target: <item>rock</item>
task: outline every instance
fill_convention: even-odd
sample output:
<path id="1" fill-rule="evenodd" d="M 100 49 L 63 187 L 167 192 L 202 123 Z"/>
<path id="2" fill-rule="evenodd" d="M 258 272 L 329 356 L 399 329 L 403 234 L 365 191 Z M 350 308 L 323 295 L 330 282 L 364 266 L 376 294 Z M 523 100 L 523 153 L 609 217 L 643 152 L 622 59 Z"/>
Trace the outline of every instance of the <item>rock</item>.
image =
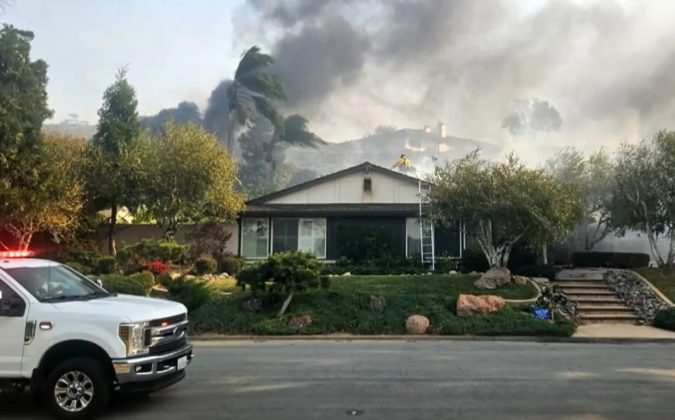
<path id="1" fill-rule="evenodd" d="M 506 268 L 502 267 L 495 267 L 482 274 L 480 278 L 474 282 L 474 285 L 480 289 L 493 289 L 500 286 L 507 284 L 511 282 L 511 275 L 510 271 Z"/>
<path id="2" fill-rule="evenodd" d="M 458 272 L 455 270 L 451 270 L 447 273 L 450 275 L 456 275 Z"/>
<path id="3" fill-rule="evenodd" d="M 613 270 L 609 270 L 603 275 L 608 284 L 626 304 L 629 307 L 635 312 L 641 322 L 646 323 L 652 323 L 655 317 L 657 312 L 668 307 L 653 290 L 633 273 L 629 271 Z"/>
<path id="4" fill-rule="evenodd" d="M 262 299 L 258 298 L 252 298 L 242 302 L 242 306 L 241 304 L 243 310 L 249 312 L 258 312 L 262 310 L 263 304 Z"/>
<path id="5" fill-rule="evenodd" d="M 376 313 L 380 313 L 384 310 L 386 302 L 384 296 L 379 296 L 371 295 L 370 298 L 370 308 L 372 312 Z"/>
<path id="6" fill-rule="evenodd" d="M 498 296 L 489 295 L 479 296 L 463 294 L 460 294 L 457 303 L 456 312 L 458 316 L 463 316 L 482 315 L 497 311 L 505 306 L 505 302 L 504 299 Z"/>
<path id="7" fill-rule="evenodd" d="M 406 330 L 408 334 L 418 335 L 425 334 L 429 328 L 430 322 L 428 318 L 424 316 L 420 315 L 413 315 L 408 317 L 405 324 Z"/>
<path id="8" fill-rule="evenodd" d="M 341 275 L 343 276 L 351 276 L 351 273 L 350 272 L 346 272 Z"/>
<path id="9" fill-rule="evenodd" d="M 550 279 L 545 277 L 532 277 L 531 280 L 540 285 L 546 285 L 550 283 Z"/>
<path id="10" fill-rule="evenodd" d="M 512 275 L 512 282 L 519 285 L 526 285 L 528 282 L 528 278 L 523 276 L 514 275 L 513 277 Z"/>
<path id="11" fill-rule="evenodd" d="M 309 315 L 304 315 L 300 316 L 295 316 L 290 320 L 289 325 L 290 327 L 294 328 L 299 329 L 303 328 L 312 324 L 313 320 L 311 316 Z"/>

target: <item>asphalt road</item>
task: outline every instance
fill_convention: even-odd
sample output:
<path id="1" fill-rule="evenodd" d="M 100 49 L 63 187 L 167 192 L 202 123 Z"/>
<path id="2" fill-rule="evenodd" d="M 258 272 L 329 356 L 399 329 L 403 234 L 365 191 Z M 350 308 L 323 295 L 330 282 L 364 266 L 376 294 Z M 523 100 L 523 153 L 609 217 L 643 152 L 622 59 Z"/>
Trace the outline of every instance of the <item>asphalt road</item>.
<path id="1" fill-rule="evenodd" d="M 389 342 L 280 341 L 258 342 L 243 341 L 197 345 L 197 357 L 189 369 L 188 378 L 174 387 L 145 399 L 116 399 L 105 419 L 235 419 L 239 420 L 258 419 L 288 420 L 293 419 L 491 419 L 496 418 L 529 419 L 581 418 L 594 419 L 675 419 L 675 344 L 634 344 L 630 345 L 435 341 L 411 342 Z M 0 418 L 22 419 L 48 418 L 25 396 L 0 402 Z"/>

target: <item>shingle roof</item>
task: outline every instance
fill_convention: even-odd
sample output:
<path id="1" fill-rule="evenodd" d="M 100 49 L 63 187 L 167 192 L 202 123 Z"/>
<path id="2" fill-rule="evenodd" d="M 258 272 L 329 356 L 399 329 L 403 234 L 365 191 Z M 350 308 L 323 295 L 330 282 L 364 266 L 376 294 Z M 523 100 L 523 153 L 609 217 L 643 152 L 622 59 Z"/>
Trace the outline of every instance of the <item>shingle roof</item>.
<path id="1" fill-rule="evenodd" d="M 405 203 L 395 204 L 387 203 L 321 204 L 258 204 L 248 203 L 246 208 L 242 213 L 243 216 L 276 216 L 281 217 L 286 216 L 290 217 L 309 216 L 347 216 L 351 215 L 358 216 L 402 216 L 411 217 L 417 215 L 419 208 L 418 204 Z"/>

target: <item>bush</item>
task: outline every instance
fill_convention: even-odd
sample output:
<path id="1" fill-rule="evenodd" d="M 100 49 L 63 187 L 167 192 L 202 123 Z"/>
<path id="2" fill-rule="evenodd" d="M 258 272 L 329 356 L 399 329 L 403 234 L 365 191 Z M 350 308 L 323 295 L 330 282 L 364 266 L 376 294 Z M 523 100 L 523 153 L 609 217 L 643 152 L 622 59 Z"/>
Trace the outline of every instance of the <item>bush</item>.
<path id="1" fill-rule="evenodd" d="M 287 252 L 272 255 L 262 263 L 246 267 L 237 274 L 237 281 L 242 286 L 250 286 L 253 291 L 263 291 L 268 290 L 279 293 L 286 293 L 297 290 L 301 291 L 310 288 L 319 287 L 322 265 L 313 254 L 298 252 Z M 268 281 L 272 284 L 267 285 Z"/>
<path id="2" fill-rule="evenodd" d="M 244 259 L 234 256 L 222 256 L 218 261 L 218 271 L 221 273 L 226 273 L 231 276 L 236 276 L 241 270 L 244 267 L 245 263 Z"/>
<path id="3" fill-rule="evenodd" d="M 489 263 L 485 255 L 478 245 L 474 243 L 470 245 L 463 251 L 461 260 L 459 265 L 460 271 L 464 273 L 474 272 L 485 272 L 490 268 Z"/>
<path id="4" fill-rule="evenodd" d="M 529 245 L 520 243 L 516 243 L 512 249 L 507 266 L 507 268 L 513 272 L 525 267 L 529 267 L 536 266 L 538 262 L 537 259 L 537 254 Z"/>
<path id="5" fill-rule="evenodd" d="M 184 276 L 172 281 L 167 288 L 171 298 L 185 305 L 189 311 L 195 310 L 207 303 L 211 296 L 211 292 L 206 284 L 196 279 L 190 278 Z"/>
<path id="6" fill-rule="evenodd" d="M 142 272 L 130 276 L 114 275 L 107 275 L 100 277 L 103 283 L 103 287 L 109 292 L 116 293 L 129 294 L 143 296 L 149 296 L 150 293 L 154 284 L 154 276 L 149 272 Z"/>
<path id="7" fill-rule="evenodd" d="M 156 260 L 145 266 L 145 269 L 153 274 L 153 275 L 158 276 L 162 274 L 166 271 L 166 265 L 160 261 Z"/>
<path id="8" fill-rule="evenodd" d="M 531 277 L 544 277 L 549 279 L 554 280 L 559 269 L 551 264 L 546 265 L 539 265 L 523 266 L 513 269 L 512 272 L 513 274 L 522 276 Z"/>
<path id="9" fill-rule="evenodd" d="M 365 260 L 354 263 L 349 259 L 345 257 L 339 257 L 334 264 L 325 264 L 322 270 L 322 274 L 327 275 L 341 275 L 348 272 L 354 275 L 361 275 L 414 274 L 420 274 L 428 272 L 427 268 L 423 266 L 419 258 L 396 258 L 390 257 L 379 260 Z"/>
<path id="10" fill-rule="evenodd" d="M 654 326 L 671 331 L 675 331 L 675 308 L 669 308 L 657 312 L 656 316 L 654 320 Z"/>
<path id="11" fill-rule="evenodd" d="M 141 272 L 147 270 L 146 266 L 138 262 L 132 261 L 123 264 L 121 268 L 122 273 L 127 276 Z"/>
<path id="12" fill-rule="evenodd" d="M 96 272 L 99 274 L 111 274 L 117 271 L 118 267 L 117 262 L 114 256 L 104 256 L 99 258 L 97 262 L 97 268 Z"/>
<path id="13" fill-rule="evenodd" d="M 165 272 L 161 273 L 160 275 L 156 276 L 155 280 L 156 282 L 164 287 L 168 288 L 171 283 L 172 285 L 173 279 L 169 273 L 165 271 Z"/>
<path id="14" fill-rule="evenodd" d="M 577 267 L 608 267 L 625 269 L 647 267 L 650 261 L 650 257 L 648 254 L 640 253 L 603 252 L 574 252 L 572 256 L 573 265 Z"/>
<path id="15" fill-rule="evenodd" d="M 458 268 L 459 263 L 458 260 L 450 257 L 438 257 L 435 262 L 435 273 L 448 273 L 451 271 L 457 271 L 459 267 Z"/>
<path id="16" fill-rule="evenodd" d="M 69 261 L 64 264 L 68 266 L 74 270 L 82 274 L 87 275 L 92 274 L 93 272 L 92 268 L 90 267 L 75 261 Z"/>
<path id="17" fill-rule="evenodd" d="M 195 261 L 194 270 L 197 275 L 211 274 L 216 271 L 217 263 L 214 259 L 210 258 L 200 258 Z"/>
<path id="18" fill-rule="evenodd" d="M 151 261 L 160 261 L 164 263 L 174 263 L 179 264 L 184 263 L 188 255 L 189 247 L 172 241 L 162 240 L 157 240 L 145 239 L 135 244 L 126 246 L 119 250 L 117 257 L 119 261 L 128 262 L 137 262 L 142 264 L 146 264 Z"/>

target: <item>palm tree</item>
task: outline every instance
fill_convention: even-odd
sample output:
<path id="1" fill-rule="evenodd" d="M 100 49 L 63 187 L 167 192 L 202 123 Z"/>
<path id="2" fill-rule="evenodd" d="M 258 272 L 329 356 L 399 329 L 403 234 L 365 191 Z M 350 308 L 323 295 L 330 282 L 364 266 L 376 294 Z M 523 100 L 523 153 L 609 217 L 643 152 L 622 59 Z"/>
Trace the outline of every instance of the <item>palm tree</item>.
<path id="1" fill-rule="evenodd" d="M 236 124 L 243 125 L 247 122 L 255 110 L 272 123 L 276 131 L 283 118 L 276 109 L 274 105 L 274 100 L 283 100 L 285 97 L 281 83 L 276 76 L 267 71 L 274 61 L 270 55 L 261 53 L 259 46 L 254 46 L 244 52 L 235 72 L 234 79 L 228 90 L 228 116 L 229 122 L 227 142 L 227 148 L 231 153 L 233 149 Z"/>
<path id="2" fill-rule="evenodd" d="M 279 121 L 275 124 L 273 121 L 274 131 L 271 141 L 267 146 L 266 160 L 271 166 L 273 172 L 276 168 L 276 162 L 273 155 L 277 143 L 283 143 L 287 145 L 292 145 L 300 147 L 310 147 L 315 148 L 326 143 L 317 135 L 307 129 L 308 120 L 300 115 L 294 114 L 285 118 L 279 116 Z"/>

